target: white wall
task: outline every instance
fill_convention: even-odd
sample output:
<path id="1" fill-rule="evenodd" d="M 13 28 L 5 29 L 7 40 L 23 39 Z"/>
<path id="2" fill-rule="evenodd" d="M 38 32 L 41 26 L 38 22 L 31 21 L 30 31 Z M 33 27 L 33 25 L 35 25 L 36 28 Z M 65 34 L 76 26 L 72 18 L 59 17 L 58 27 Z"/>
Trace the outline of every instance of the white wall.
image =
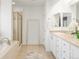
<path id="1" fill-rule="evenodd" d="M 11 41 L 12 37 L 12 32 L 13 34 L 12 29 L 12 0 L 1 0 L 1 29 L 0 27 L 1 31 L 1 34 L 5 36 L 6 37 L 8 37 Z"/>
<path id="2" fill-rule="evenodd" d="M 13 12 L 23 12 L 23 7 L 18 6 L 14 5 L 13 6 Z"/>
<path id="3" fill-rule="evenodd" d="M 73 18 L 75 18 L 76 12 L 75 14 L 76 8 L 76 6 L 71 7 L 71 5 L 72 5 L 79 1 L 79 0 L 59 0 L 56 4 L 52 5 L 49 4 L 54 3 L 54 1 L 52 0 L 47 0 L 46 7 L 46 16 L 47 22 L 49 22 L 48 19 L 53 19 L 51 20 L 52 24 L 50 25 L 55 25 L 53 24 L 54 22 L 53 18 L 54 20 L 54 17 L 52 16 L 58 13 L 72 13 Z M 50 26 L 50 27 L 51 27 L 52 26 Z"/>
<path id="4" fill-rule="evenodd" d="M 54 14 L 62 12 L 71 12 L 71 10 L 69 6 L 69 4 L 70 0 L 61 0 L 58 2 L 53 6 L 52 5 L 50 10 L 47 10 L 48 14 L 47 12 L 48 16 L 49 17 L 50 17 Z M 47 6 L 47 8 L 48 8 L 48 7 Z"/>
<path id="5" fill-rule="evenodd" d="M 34 19 L 36 19 L 40 21 L 40 42 L 42 43 L 44 38 L 43 37 L 43 32 L 44 26 L 43 28 L 44 22 L 43 24 L 44 20 L 44 12 L 43 8 L 45 7 L 39 7 L 41 6 L 37 7 L 39 6 L 35 7 L 31 7 L 27 6 L 29 7 L 24 7 L 23 17 L 24 19 L 24 23 L 23 21 L 24 25 L 24 34 L 25 34 L 23 39 L 26 40 L 23 42 L 26 42 L 27 36 L 27 20 Z M 26 28 L 26 29 L 25 30 L 25 28 Z"/>
<path id="6" fill-rule="evenodd" d="M 1 0 L 0 1 L 0 28 L 1 28 Z M 0 29 L 0 33 L 1 33 L 1 29 Z"/>
<path id="7" fill-rule="evenodd" d="M 40 21 L 40 43 L 42 44 L 44 39 L 44 21 L 45 21 L 45 18 L 44 17 L 45 17 L 45 13 L 44 12 L 46 12 L 44 11 L 44 7 L 43 6 L 16 6 L 16 8 L 18 8 L 20 10 L 23 9 L 23 44 L 26 44 L 27 43 L 27 20 L 30 20 L 30 19 L 36 19 Z M 20 8 L 20 9 L 19 8 Z"/>

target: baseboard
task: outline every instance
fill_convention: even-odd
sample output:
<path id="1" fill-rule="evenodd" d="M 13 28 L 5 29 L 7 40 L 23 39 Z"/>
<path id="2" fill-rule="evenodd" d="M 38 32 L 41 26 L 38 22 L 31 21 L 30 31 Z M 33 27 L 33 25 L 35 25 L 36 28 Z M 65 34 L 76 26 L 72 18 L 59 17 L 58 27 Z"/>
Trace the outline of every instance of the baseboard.
<path id="1" fill-rule="evenodd" d="M 43 44 L 23 44 L 21 45 L 32 46 L 41 46 L 39 45 L 43 46 Z"/>
<path id="2" fill-rule="evenodd" d="M 44 44 L 22 44 L 22 46 L 42 46 L 46 51 Z"/>
<path id="3" fill-rule="evenodd" d="M 27 46 L 41 46 L 41 44 L 24 44 Z"/>

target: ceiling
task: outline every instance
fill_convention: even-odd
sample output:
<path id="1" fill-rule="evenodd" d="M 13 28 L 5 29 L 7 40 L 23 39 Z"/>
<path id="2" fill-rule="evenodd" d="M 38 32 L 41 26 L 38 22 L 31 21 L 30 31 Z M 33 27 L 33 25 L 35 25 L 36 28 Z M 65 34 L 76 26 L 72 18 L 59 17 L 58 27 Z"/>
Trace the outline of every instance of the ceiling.
<path id="1" fill-rule="evenodd" d="M 27 6 L 37 6 L 44 5 L 46 0 L 13 0 L 13 3 L 14 1 L 16 5 L 20 5 Z"/>

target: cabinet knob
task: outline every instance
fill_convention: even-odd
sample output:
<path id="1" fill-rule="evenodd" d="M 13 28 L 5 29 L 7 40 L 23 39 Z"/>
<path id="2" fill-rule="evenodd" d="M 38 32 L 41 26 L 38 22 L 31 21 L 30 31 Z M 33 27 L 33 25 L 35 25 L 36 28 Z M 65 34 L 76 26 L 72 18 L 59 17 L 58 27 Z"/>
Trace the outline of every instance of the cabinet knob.
<path id="1" fill-rule="evenodd" d="M 66 59 L 64 56 L 62 59 Z"/>
<path id="2" fill-rule="evenodd" d="M 64 54 L 66 51 L 63 51 Z"/>
<path id="3" fill-rule="evenodd" d="M 65 42 L 64 45 L 65 46 L 66 46 Z"/>

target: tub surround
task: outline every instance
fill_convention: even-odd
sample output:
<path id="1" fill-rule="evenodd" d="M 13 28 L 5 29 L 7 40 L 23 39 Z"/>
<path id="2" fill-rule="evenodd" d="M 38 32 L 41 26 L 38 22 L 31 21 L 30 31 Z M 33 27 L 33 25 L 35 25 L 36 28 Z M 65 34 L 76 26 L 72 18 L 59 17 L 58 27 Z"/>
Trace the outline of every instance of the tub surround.
<path id="1" fill-rule="evenodd" d="M 12 45 L 3 44 L 0 49 L 0 59 L 13 59 L 11 58 L 15 59 L 14 58 L 19 50 L 19 45 L 17 41 L 14 41 L 10 44 Z M 12 55 L 13 55 L 13 56 L 12 57 Z"/>

